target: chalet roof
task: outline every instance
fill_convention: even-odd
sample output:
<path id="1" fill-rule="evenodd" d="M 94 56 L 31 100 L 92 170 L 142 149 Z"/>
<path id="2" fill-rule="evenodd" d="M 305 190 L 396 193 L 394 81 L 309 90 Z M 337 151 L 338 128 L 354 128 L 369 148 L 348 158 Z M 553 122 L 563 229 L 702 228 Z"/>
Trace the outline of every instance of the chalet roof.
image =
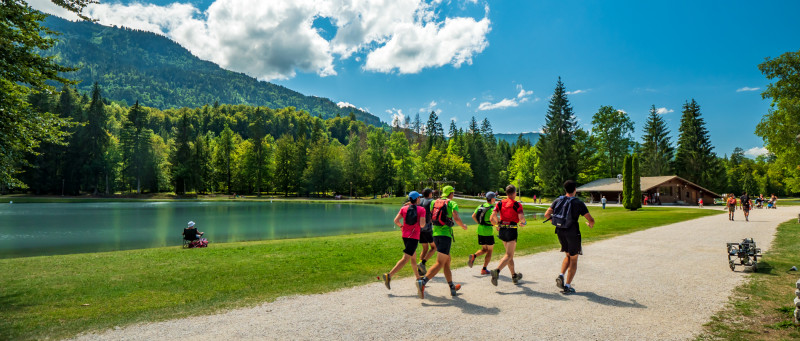
<path id="1" fill-rule="evenodd" d="M 605 178 L 603 179 L 599 179 L 584 185 L 577 188 L 578 192 L 623 192 L 622 182 L 618 182 L 616 178 Z M 643 177 L 640 178 L 641 186 L 641 191 L 648 191 L 676 178 L 694 187 L 697 187 L 705 192 L 718 197 L 721 196 L 705 188 L 675 175 L 665 176 Z"/>

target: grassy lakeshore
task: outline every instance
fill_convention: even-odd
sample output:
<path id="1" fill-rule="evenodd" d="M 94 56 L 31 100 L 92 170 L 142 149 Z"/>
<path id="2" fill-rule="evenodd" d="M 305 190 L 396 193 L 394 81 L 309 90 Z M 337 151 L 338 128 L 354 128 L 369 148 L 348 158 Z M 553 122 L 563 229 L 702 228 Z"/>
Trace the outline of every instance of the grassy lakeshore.
<path id="1" fill-rule="evenodd" d="M 778 226 L 777 233 L 770 250 L 764 254 L 764 261 L 759 261 L 758 273 L 752 273 L 746 283 L 736 288 L 727 306 L 711 318 L 704 333 L 697 337 L 698 340 L 779 340 L 800 339 L 800 327 L 793 325 L 794 296 L 795 284 L 800 277 L 800 273 L 788 270 L 793 266 L 800 266 L 800 225 L 794 219 Z"/>
<path id="2" fill-rule="evenodd" d="M 176 247 L 84 254 L 7 259 L 0 260 L 0 300 L 0 339 L 32 339 L 68 337 L 84 331 L 97 330 L 136 323 L 212 313 L 217 311 L 267 302 L 286 295 L 321 293 L 372 282 L 378 274 L 388 271 L 399 258 L 403 245 L 398 231 L 326 237 L 236 243 L 211 244 L 207 249 L 182 249 Z M 646 208 L 631 213 L 620 208 L 589 207 L 598 222 L 593 230 L 584 229 L 584 242 L 596 241 L 652 227 L 720 213 L 723 211 L 680 208 Z M 558 246 L 551 225 L 531 221 L 530 225 L 520 230 L 517 254 L 523 255 L 552 249 Z M 467 231 L 457 230 L 452 252 L 455 267 L 465 266 L 467 255 L 477 249 L 475 224 Z M 499 259 L 503 252 L 501 243 L 495 251 L 495 259 Z M 411 276 L 409 267 L 398 275 Z"/>

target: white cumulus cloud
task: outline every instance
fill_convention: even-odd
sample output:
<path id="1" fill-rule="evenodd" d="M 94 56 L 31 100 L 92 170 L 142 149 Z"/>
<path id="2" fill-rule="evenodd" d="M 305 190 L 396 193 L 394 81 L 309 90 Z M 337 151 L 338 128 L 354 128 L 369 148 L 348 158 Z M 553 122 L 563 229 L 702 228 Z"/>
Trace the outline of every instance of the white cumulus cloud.
<path id="1" fill-rule="evenodd" d="M 137 3 L 104 3 L 88 5 L 84 13 L 103 24 L 123 26 L 153 32 L 167 36 L 188 49 L 200 58 L 214 62 L 227 69 L 242 72 L 262 80 L 293 78 L 297 71 L 314 72 L 322 76 L 336 75 L 335 61 L 357 55 L 355 59 L 365 70 L 389 73 L 417 73 L 426 68 L 470 64 L 474 56 L 482 52 L 488 45 L 487 35 L 491 29 L 488 5 L 484 6 L 484 17 L 478 19 L 466 16 L 452 16 L 440 17 L 441 6 L 451 6 L 440 1 L 408 0 L 381 1 L 372 0 L 216 0 L 203 12 L 190 3 L 175 3 L 165 6 Z M 30 0 L 32 7 L 70 19 L 75 17 L 45 0 Z M 337 32 L 330 41 L 323 38 L 313 22 L 320 18 L 327 18 Z"/>
<path id="2" fill-rule="evenodd" d="M 400 109 L 393 108 L 391 109 L 386 110 L 386 113 L 390 115 L 392 124 L 395 124 L 395 122 L 402 125 L 406 117 L 402 110 Z"/>
<path id="3" fill-rule="evenodd" d="M 338 102 L 337 105 L 339 108 L 343 108 L 348 107 L 356 108 L 356 106 L 348 102 Z"/>
<path id="4" fill-rule="evenodd" d="M 661 107 L 656 109 L 656 114 L 660 114 L 661 115 L 674 112 L 674 110 L 672 109 L 668 109 L 665 107 Z"/>
<path id="5" fill-rule="evenodd" d="M 754 158 L 758 156 L 768 154 L 769 152 L 766 148 L 762 147 L 754 147 L 745 151 L 745 155 L 749 156 Z"/>
<path id="6" fill-rule="evenodd" d="M 499 109 L 505 109 L 511 107 L 518 107 L 522 103 L 529 101 L 533 91 L 526 91 L 520 83 L 516 87 L 519 91 L 515 98 L 505 98 L 499 101 L 494 103 L 490 102 L 483 102 L 479 104 L 478 109 L 479 111 L 483 111 Z M 539 100 L 537 97 L 534 102 Z"/>
<path id="7" fill-rule="evenodd" d="M 761 89 L 758 87 L 744 87 L 737 89 L 736 92 L 740 92 L 757 91 Z"/>

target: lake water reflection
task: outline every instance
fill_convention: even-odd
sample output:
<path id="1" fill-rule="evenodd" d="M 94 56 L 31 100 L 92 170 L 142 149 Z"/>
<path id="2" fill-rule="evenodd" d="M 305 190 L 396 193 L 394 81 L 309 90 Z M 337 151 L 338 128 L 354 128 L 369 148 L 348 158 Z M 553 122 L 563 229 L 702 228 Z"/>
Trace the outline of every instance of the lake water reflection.
<path id="1" fill-rule="evenodd" d="M 334 235 L 393 230 L 392 220 L 397 213 L 398 207 L 386 205 L 373 205 L 338 203 L 273 202 L 163 202 L 0 204 L 0 258 L 122 250 L 181 245 L 181 231 L 189 220 L 195 221 L 200 231 L 204 231 L 211 242 L 230 242 Z M 472 210 L 462 209 L 462 219 L 470 224 Z"/>

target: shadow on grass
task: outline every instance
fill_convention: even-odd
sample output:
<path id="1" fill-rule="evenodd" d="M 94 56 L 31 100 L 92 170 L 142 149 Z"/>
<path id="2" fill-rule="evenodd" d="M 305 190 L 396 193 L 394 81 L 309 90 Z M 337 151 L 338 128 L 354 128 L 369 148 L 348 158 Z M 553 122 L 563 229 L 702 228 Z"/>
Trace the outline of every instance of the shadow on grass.
<path id="1" fill-rule="evenodd" d="M 573 296 L 579 296 L 586 297 L 590 302 L 597 303 L 602 305 L 618 307 L 627 308 L 632 308 L 643 309 L 647 307 L 639 303 L 632 299 L 628 302 L 614 299 L 602 296 L 592 292 L 578 292 L 570 295 Z"/>
<path id="2" fill-rule="evenodd" d="M 497 315 L 500 313 L 500 309 L 495 307 L 490 308 L 468 302 L 458 296 L 452 297 L 450 298 L 434 296 L 426 293 L 425 298 L 425 302 L 422 303 L 422 306 L 429 307 L 457 307 L 461 309 L 463 313 L 473 315 Z M 428 302 L 433 302 L 434 304 L 426 303 Z"/>

